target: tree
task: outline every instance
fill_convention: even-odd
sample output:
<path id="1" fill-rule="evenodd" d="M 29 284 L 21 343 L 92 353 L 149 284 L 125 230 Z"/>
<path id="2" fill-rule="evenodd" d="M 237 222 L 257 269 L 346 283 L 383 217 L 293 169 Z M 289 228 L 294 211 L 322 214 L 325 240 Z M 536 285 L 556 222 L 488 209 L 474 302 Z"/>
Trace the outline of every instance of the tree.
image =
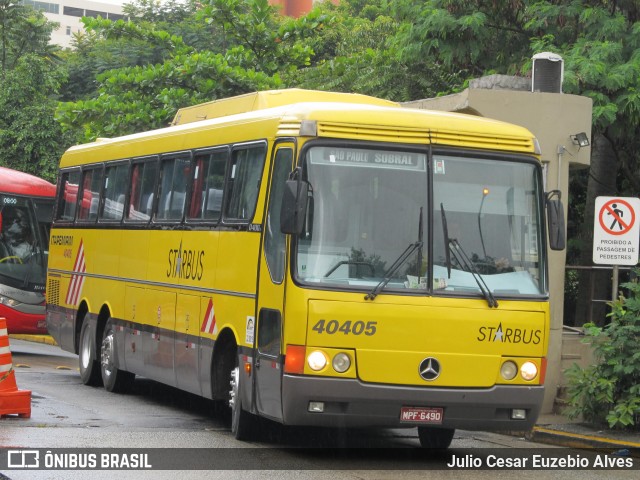
<path id="1" fill-rule="evenodd" d="M 53 55 L 56 49 L 48 45 L 52 30 L 55 25 L 47 20 L 41 13 L 23 5 L 15 0 L 0 0 L 0 74 L 4 75 L 5 72 L 14 68 L 22 56 L 32 53 L 45 57 Z"/>
<path id="2" fill-rule="evenodd" d="M 318 37 L 311 39 L 315 54 L 312 58 L 312 65 L 285 81 L 313 89 L 355 92 L 401 101 L 435 96 L 442 92 L 449 93 L 462 85 L 464 79 L 455 68 L 445 69 L 442 63 L 429 58 L 405 56 L 397 39 L 407 24 L 391 7 L 392 3 L 385 0 L 369 1 L 345 0 L 337 7 L 327 4 L 321 4 L 311 14 L 325 10 L 330 17 L 331 28 L 321 30 Z"/>
<path id="3" fill-rule="evenodd" d="M 53 25 L 40 13 L 15 1 L 0 0 L 0 112 L 0 165 L 31 173 L 51 180 L 55 179 L 58 159 L 63 149 L 71 143 L 62 133 L 60 125 L 53 120 L 56 103 L 55 96 L 63 77 L 57 63 L 56 48 L 49 46 L 48 42 Z"/>
<path id="4" fill-rule="evenodd" d="M 196 2 L 161 2 L 157 0 L 138 0 L 134 3 L 125 5 L 122 10 L 132 21 L 113 22 L 104 19 L 88 18 L 83 19 L 85 30 L 73 35 L 72 48 L 63 54 L 68 73 L 68 81 L 62 86 L 61 101 L 87 100 L 98 95 L 98 84 L 96 77 L 108 71 L 121 68 L 158 64 L 168 60 L 178 51 L 187 50 L 190 44 L 182 39 L 182 34 L 191 42 L 208 45 L 211 35 L 206 29 L 198 28 L 193 19 L 196 9 Z"/>
<path id="5" fill-rule="evenodd" d="M 112 21 L 99 19 L 83 20 L 87 31 L 105 41 L 142 41 L 164 53 L 152 64 L 132 65 L 105 71 L 97 75 L 97 91 L 92 97 L 60 104 L 57 118 L 66 129 L 80 129 L 79 138 L 86 142 L 102 135 L 109 136 L 118 135 L 165 126 L 171 121 L 178 108 L 251 91 L 278 88 L 283 84 L 279 73 L 294 70 L 309 62 L 310 50 L 298 42 L 297 38 L 307 30 L 278 16 L 266 0 L 209 0 L 200 2 L 200 8 L 186 16 L 182 26 L 190 25 L 194 27 L 194 35 L 187 35 L 194 44 L 189 44 L 181 37 L 161 28 L 163 23 Z M 206 45 L 200 35 L 204 27 L 217 36 Z M 221 48 L 217 52 L 208 48 Z"/>
<path id="6" fill-rule="evenodd" d="M 55 92 L 59 85 L 59 79 L 52 63 L 34 54 L 22 55 L 14 68 L 7 71 L 0 81 L 0 111 L 4 112 L 0 118 L 0 165 L 27 172 L 55 182 L 58 160 L 64 149 L 73 143 L 70 138 L 62 133 L 60 125 L 54 120 L 56 101 L 49 96 L 49 92 Z"/>

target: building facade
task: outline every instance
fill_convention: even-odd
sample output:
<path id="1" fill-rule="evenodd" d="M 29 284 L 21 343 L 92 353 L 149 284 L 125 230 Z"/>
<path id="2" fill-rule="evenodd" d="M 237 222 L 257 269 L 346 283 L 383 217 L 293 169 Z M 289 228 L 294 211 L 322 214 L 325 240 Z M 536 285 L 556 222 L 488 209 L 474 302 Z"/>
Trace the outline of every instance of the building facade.
<path id="1" fill-rule="evenodd" d="M 43 12 L 47 19 L 51 21 L 59 24 L 59 28 L 52 32 L 51 43 L 64 47 L 71 47 L 72 38 L 74 33 L 83 32 L 83 25 L 80 20 L 83 16 L 96 18 L 101 17 L 107 19 L 115 20 L 127 18 L 122 13 L 122 3 L 118 2 L 110 3 L 98 1 L 74 0 L 58 0 L 44 1 L 22 0 L 21 3 L 34 8 Z"/>

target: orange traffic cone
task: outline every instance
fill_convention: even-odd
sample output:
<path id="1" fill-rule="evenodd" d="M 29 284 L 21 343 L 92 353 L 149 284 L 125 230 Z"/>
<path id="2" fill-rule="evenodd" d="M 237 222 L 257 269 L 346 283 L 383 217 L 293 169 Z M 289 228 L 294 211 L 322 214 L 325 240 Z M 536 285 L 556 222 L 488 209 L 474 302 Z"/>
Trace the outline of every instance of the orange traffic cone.
<path id="1" fill-rule="evenodd" d="M 31 414 L 31 391 L 22 390 L 18 390 L 13 369 L 11 352 L 9 346 L 9 338 L 5 318 L 0 318 L 0 418 L 10 415 L 17 415 L 22 418 L 30 418 Z"/>

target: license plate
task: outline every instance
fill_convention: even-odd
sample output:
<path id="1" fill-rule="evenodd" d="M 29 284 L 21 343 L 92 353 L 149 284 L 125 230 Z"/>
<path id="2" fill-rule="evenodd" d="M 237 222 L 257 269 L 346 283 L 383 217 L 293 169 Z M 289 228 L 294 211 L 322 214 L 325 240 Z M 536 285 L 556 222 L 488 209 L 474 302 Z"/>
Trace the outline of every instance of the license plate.
<path id="1" fill-rule="evenodd" d="M 401 407 L 400 420 L 403 423 L 435 424 L 441 424 L 443 420 L 443 408 L 433 407 Z"/>

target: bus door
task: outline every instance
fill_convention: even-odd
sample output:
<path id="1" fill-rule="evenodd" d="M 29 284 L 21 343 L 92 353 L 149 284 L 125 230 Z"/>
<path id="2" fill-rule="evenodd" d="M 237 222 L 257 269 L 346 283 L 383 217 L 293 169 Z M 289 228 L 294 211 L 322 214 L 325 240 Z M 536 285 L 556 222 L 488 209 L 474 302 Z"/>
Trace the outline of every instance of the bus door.
<path id="1" fill-rule="evenodd" d="M 295 148 L 292 143 L 278 143 L 275 149 L 269 197 L 263 232 L 263 249 L 260 256 L 258 307 L 255 371 L 255 392 L 256 408 L 260 414 L 278 420 L 282 420 L 281 392 L 282 372 L 282 355 L 281 350 L 285 283 L 286 245 L 286 237 L 280 230 L 280 209 L 285 182 L 292 168 Z"/>

